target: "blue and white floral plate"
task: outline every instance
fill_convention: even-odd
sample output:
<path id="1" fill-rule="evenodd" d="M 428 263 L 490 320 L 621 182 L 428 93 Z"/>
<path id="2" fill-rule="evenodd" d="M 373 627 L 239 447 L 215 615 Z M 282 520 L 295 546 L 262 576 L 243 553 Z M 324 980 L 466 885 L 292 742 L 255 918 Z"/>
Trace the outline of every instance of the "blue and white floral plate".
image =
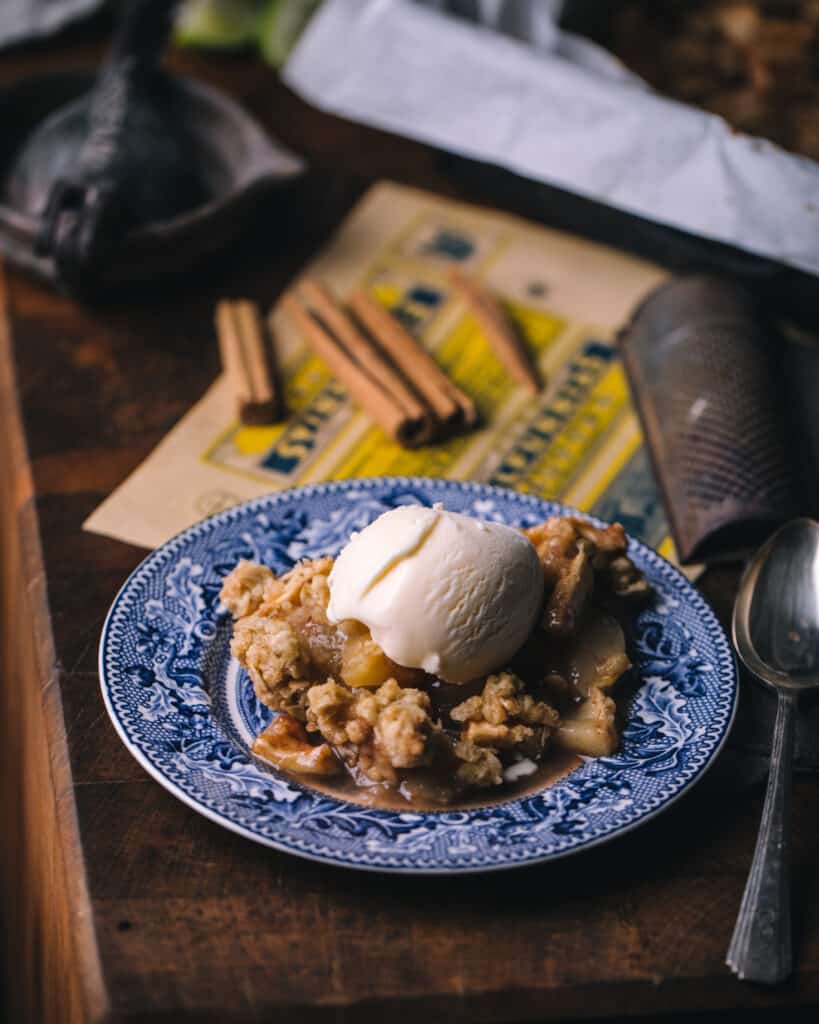
<path id="1" fill-rule="evenodd" d="M 726 636 L 706 603 L 678 571 L 643 544 L 630 541 L 630 554 L 654 587 L 653 603 L 636 617 L 634 644 L 639 686 L 632 697 L 620 751 L 614 756 L 591 760 L 546 790 L 489 806 L 446 812 L 376 809 L 340 801 L 286 778 L 254 760 L 248 750 L 254 736 L 269 720 L 270 712 L 256 701 L 249 679 L 228 654 L 231 623 L 217 599 L 222 579 L 241 558 L 254 559 L 282 573 L 299 559 L 337 553 L 351 535 L 387 509 L 402 504 L 443 502 L 448 509 L 524 527 L 569 509 L 533 497 L 483 485 L 417 478 L 379 478 L 313 486 L 267 496 L 227 510 L 190 528 L 151 554 L 130 577 L 112 604 L 101 638 L 100 671 L 103 695 L 113 723 L 132 755 L 169 791 L 203 815 L 251 839 L 297 855 L 359 869 L 415 873 L 442 873 L 493 870 L 553 859 L 611 839 L 660 812 L 702 777 L 722 746 L 733 719 L 737 697 L 736 667 Z"/>

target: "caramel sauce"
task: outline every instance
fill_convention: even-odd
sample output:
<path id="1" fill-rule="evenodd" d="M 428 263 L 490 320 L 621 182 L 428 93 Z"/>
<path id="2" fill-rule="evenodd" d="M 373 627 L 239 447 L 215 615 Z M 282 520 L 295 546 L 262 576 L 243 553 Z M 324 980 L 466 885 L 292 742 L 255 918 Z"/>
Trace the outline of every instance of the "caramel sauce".
<path id="1" fill-rule="evenodd" d="M 334 778 L 309 778 L 285 772 L 282 773 L 299 786 L 355 805 L 401 811 L 448 812 L 494 806 L 540 792 L 558 781 L 583 764 L 582 759 L 573 753 L 553 747 L 532 774 L 513 782 L 505 782 L 496 788 L 479 790 L 452 799 L 452 789 L 447 784 L 448 780 L 420 770 L 416 773 L 407 772 L 407 780 L 397 789 L 378 784 L 360 785 L 346 772 Z"/>
<path id="2" fill-rule="evenodd" d="M 583 759 L 552 744 L 532 773 L 514 781 L 504 781 L 502 785 L 465 794 L 456 788 L 451 774 L 439 766 L 406 770 L 398 788 L 372 782 L 361 771 L 354 775 L 345 769 L 336 777 L 309 776 L 278 770 L 301 787 L 356 805 L 402 811 L 447 812 L 493 806 L 537 793 L 552 785 L 583 764 Z M 585 629 L 566 641 L 557 640 L 535 629 L 509 666 L 524 680 L 530 692 L 541 696 L 562 711 L 583 698 L 608 660 L 610 643 L 614 640 L 614 652 L 623 651 L 623 635 L 615 620 L 599 609 L 592 609 L 586 614 Z M 484 678 L 463 684 L 451 684 L 421 671 L 396 667 L 395 675 L 401 685 L 422 688 L 429 695 L 434 719 L 442 722 L 446 731 L 453 735 L 449 712 L 455 705 L 482 691 Z M 344 631 L 305 614 L 303 621 L 297 623 L 316 667 L 325 676 L 340 676 Z M 587 650 L 595 629 L 607 621 L 617 627 L 614 636 L 604 634 L 600 657 L 595 657 L 594 644 Z"/>

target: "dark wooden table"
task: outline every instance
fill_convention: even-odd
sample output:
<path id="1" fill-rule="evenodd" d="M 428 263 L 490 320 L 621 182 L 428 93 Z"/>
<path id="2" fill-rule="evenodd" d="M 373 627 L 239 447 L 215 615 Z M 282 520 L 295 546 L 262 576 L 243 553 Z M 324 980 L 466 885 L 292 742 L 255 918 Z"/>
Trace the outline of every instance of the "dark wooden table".
<path id="1" fill-rule="evenodd" d="M 190 1022 L 501 1021 L 624 1017 L 673 1010 L 675 1022 L 704 1009 L 746 1022 L 750 1009 L 790 1019 L 815 1019 L 819 988 L 819 780 L 801 776 L 794 786 L 795 899 L 798 971 L 776 992 L 737 983 L 723 961 L 751 857 L 763 797 L 760 786 L 726 788 L 717 771 L 656 821 L 604 847 L 548 866 L 484 877 L 419 879 L 366 875 L 302 861 L 247 842 L 191 812 L 147 776 L 121 745 L 103 710 L 96 668 L 97 641 L 108 604 L 144 551 L 80 531 L 83 519 L 131 471 L 208 386 L 219 369 L 210 326 L 214 296 L 242 292 L 269 304 L 375 177 L 386 177 L 485 203 L 494 197 L 461 187 L 448 162 L 433 150 L 313 112 L 284 89 L 271 72 L 244 57 L 203 59 L 176 54 L 174 65 L 229 90 L 282 139 L 311 160 L 311 172 L 284 200 L 261 211 L 253 235 L 226 260 L 179 287 L 153 290 L 105 308 L 85 309 L 6 268 L 0 290 L 9 330 L 0 332 L 0 498 L 3 508 L 3 590 L 2 759 L 5 850 L 3 907 L 12 1004 L 8 1020 L 71 1023 L 90 1020 Z M 101 51 L 95 32 L 77 32 L 60 42 L 0 56 L 0 85 L 35 69 L 93 65 Z M 703 586 L 725 618 L 736 576 L 728 570 L 707 576 Z"/>

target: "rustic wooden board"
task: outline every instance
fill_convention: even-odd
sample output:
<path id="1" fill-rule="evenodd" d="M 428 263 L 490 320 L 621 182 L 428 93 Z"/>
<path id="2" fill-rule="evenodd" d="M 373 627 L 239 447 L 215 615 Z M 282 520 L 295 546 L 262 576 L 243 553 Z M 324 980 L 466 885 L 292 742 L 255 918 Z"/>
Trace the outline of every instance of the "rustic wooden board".
<path id="1" fill-rule="evenodd" d="M 7 299 L 32 489 L 18 453 L 19 499 L 8 489 L 1 496 L 23 557 L 5 562 L 9 606 L 22 594 L 31 605 L 12 617 L 27 670 L 3 674 L 4 705 L 15 714 L 24 690 L 40 697 L 19 763 L 28 766 L 43 740 L 50 755 L 26 784 L 47 809 L 42 827 L 60 857 L 55 870 L 41 871 L 32 835 L 18 845 L 32 897 L 11 928 L 29 916 L 36 922 L 41 945 L 26 954 L 39 971 L 14 976 L 34 989 L 43 979 L 70 1000 L 71 1011 L 45 1020 L 212 1021 L 508 1021 L 703 1011 L 800 1008 L 800 1020 L 819 1000 L 819 781 L 798 778 L 794 793 L 798 973 L 781 991 L 739 985 L 722 963 L 748 868 L 761 804 L 760 788 L 728 790 L 717 772 L 660 818 L 610 845 L 553 865 L 491 876 L 424 880 L 371 876 L 304 862 L 252 844 L 199 817 L 151 781 L 125 751 L 107 720 L 98 689 L 95 648 L 108 604 L 145 552 L 79 530 L 82 520 L 137 464 L 210 383 L 218 369 L 211 323 L 213 299 L 221 294 L 248 294 L 269 304 L 375 177 L 387 177 L 450 194 L 463 194 L 440 154 L 312 111 L 277 84 L 271 73 L 243 58 L 175 58 L 176 65 L 229 89 L 288 144 L 311 158 L 312 170 L 285 200 L 261 211 L 254 234 L 224 261 L 174 292 L 156 289 L 91 312 L 8 270 Z M 63 42 L 0 57 L 0 83 L 38 67 L 91 62 L 99 51 L 92 34 L 73 33 Z M 704 582 L 723 614 L 729 609 L 735 573 L 721 571 Z M 15 436 L 7 382 L 0 411 L 3 447 Z M 472 192 L 464 198 L 491 203 L 492 196 Z"/>
<path id="2" fill-rule="evenodd" d="M 3 850 L 2 897 L 6 966 L 12 969 L 6 989 L 8 1020 L 34 1020 L 49 1024 L 78 1024 L 105 1011 L 105 998 L 87 892 L 82 845 L 78 833 L 70 765 L 62 712 L 34 501 L 34 489 L 20 421 L 6 311 L 4 274 L 0 266 L 0 404 L 3 434 L 0 454 L 0 679 L 0 827 L 7 840 Z"/>

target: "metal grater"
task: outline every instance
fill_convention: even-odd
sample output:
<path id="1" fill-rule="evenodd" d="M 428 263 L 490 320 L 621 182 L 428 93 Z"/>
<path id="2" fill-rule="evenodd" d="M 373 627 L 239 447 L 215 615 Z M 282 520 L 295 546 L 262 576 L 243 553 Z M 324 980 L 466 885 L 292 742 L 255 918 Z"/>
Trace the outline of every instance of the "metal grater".
<path id="1" fill-rule="evenodd" d="M 737 556 L 758 545 L 778 524 L 804 511 L 805 502 L 789 456 L 787 417 L 782 402 L 785 393 L 778 338 L 749 293 L 728 280 L 709 276 L 676 277 L 649 295 L 620 336 L 621 350 L 679 555 L 682 562 L 706 561 Z"/>

